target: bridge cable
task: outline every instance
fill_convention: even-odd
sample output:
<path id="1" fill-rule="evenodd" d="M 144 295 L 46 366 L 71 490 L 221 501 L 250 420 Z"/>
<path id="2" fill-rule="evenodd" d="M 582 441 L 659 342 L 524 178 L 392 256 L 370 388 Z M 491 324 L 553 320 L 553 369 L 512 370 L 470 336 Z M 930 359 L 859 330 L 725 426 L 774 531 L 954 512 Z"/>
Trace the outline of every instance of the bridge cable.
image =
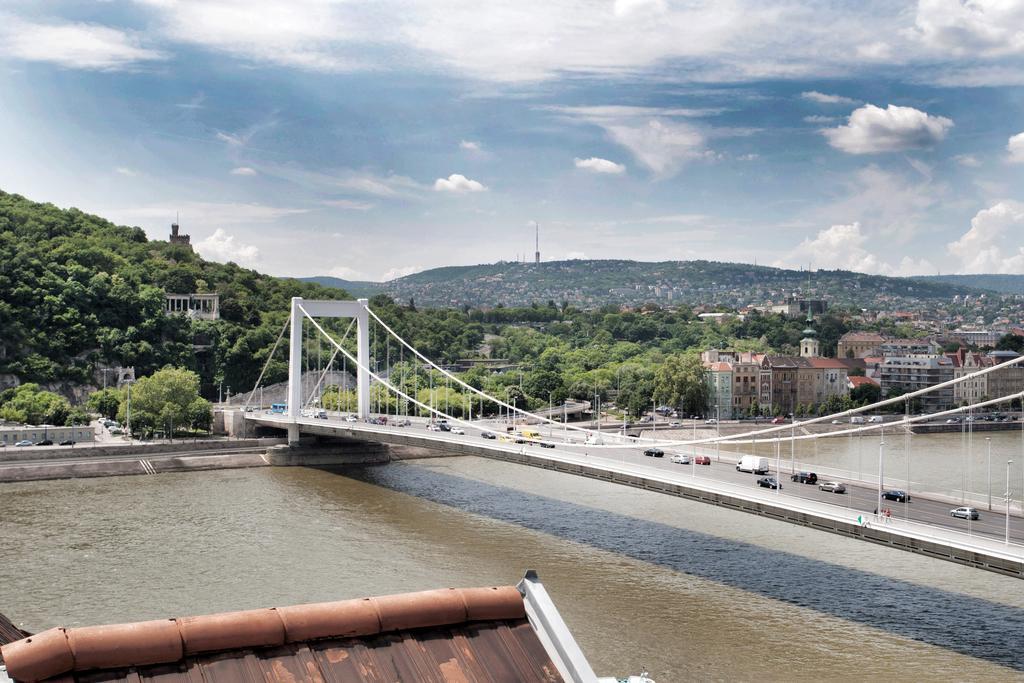
<path id="1" fill-rule="evenodd" d="M 244 409 L 248 408 L 255 391 L 259 386 L 272 359 L 277 347 L 289 325 L 291 319 L 286 319 L 284 325 L 281 330 L 256 381 L 252 390 L 246 400 L 244 405 Z"/>

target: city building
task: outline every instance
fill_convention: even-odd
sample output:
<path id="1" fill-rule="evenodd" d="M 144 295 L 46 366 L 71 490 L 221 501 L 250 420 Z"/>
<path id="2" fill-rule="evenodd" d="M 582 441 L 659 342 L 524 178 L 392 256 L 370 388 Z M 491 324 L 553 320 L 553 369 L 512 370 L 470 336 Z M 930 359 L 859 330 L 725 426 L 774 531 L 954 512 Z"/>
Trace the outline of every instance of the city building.
<path id="1" fill-rule="evenodd" d="M 179 314 L 205 320 L 219 320 L 219 293 L 202 293 L 176 294 L 166 293 L 165 298 L 165 314 L 170 315 Z"/>
<path id="2" fill-rule="evenodd" d="M 879 346 L 880 355 L 884 357 L 895 356 L 899 357 L 932 356 L 940 354 L 941 350 L 941 346 L 931 339 L 887 339 Z"/>
<path id="3" fill-rule="evenodd" d="M 954 386 L 954 402 L 957 406 L 1009 395 L 1020 394 L 1024 389 L 1024 366 L 1017 364 L 997 369 L 984 375 L 973 376 L 980 370 L 994 367 L 1019 356 L 1015 351 L 994 351 L 988 354 L 969 351 L 962 347 L 956 352 L 946 354 L 954 366 L 954 378 L 965 377 L 963 381 Z"/>
<path id="4" fill-rule="evenodd" d="M 93 428 L 89 425 L 62 426 L 44 425 L 5 425 L 0 427 L 0 446 L 11 446 L 20 441 L 27 440 L 35 443 L 45 440 L 50 440 L 56 443 L 70 440 L 77 443 L 90 442 L 94 440 Z"/>
<path id="5" fill-rule="evenodd" d="M 815 356 L 804 359 L 811 365 L 814 387 L 814 405 L 819 405 L 825 402 L 832 396 L 843 396 L 849 393 L 848 370 L 845 364 L 837 359 L 819 357 Z"/>
<path id="6" fill-rule="evenodd" d="M 837 358 L 861 358 L 880 355 L 880 348 L 885 339 L 882 335 L 872 332 L 852 331 L 842 335 L 837 344 Z"/>
<path id="7" fill-rule="evenodd" d="M 957 343 L 978 348 L 991 348 L 995 346 L 1004 333 L 999 331 L 991 330 L 958 329 L 945 333 L 942 337 L 948 342 L 953 343 Z"/>
<path id="8" fill-rule="evenodd" d="M 721 361 L 710 363 L 707 367 L 707 376 L 710 389 L 710 397 L 709 414 L 720 419 L 733 419 L 734 415 L 733 406 L 733 365 L 728 362 Z"/>
<path id="9" fill-rule="evenodd" d="M 954 379 L 954 368 L 953 361 L 945 356 L 926 357 L 922 356 L 910 356 L 908 357 L 886 357 L 880 367 L 880 384 L 883 396 L 888 396 L 895 390 L 900 390 L 904 393 L 920 390 Z M 924 412 L 934 412 L 952 407 L 954 403 L 954 387 L 949 387 L 925 394 L 918 399 Z"/>

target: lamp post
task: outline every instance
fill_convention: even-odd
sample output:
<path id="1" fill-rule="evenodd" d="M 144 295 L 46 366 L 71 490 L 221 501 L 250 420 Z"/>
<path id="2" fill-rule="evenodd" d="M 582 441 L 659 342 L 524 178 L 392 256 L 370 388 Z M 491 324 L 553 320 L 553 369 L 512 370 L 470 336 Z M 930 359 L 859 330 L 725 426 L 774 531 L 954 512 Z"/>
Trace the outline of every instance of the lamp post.
<path id="1" fill-rule="evenodd" d="M 126 408 L 126 430 L 128 438 L 130 444 L 132 439 L 131 422 L 131 386 L 133 382 L 132 380 L 126 380 L 127 389 Z"/>
<path id="2" fill-rule="evenodd" d="M 880 515 L 882 508 L 883 476 L 884 472 L 883 467 L 883 459 L 885 442 L 884 440 L 879 442 L 879 467 L 878 482 L 877 503 L 876 514 Z"/>
<path id="3" fill-rule="evenodd" d="M 549 438 L 553 437 L 553 427 L 551 421 L 553 413 L 553 392 L 549 392 L 549 411 L 547 416 L 549 421 L 548 420 L 549 430 Z"/>
<path id="4" fill-rule="evenodd" d="M 1009 532 L 1010 510 L 1011 495 L 1010 484 L 1010 471 L 1013 460 L 1008 460 L 1007 463 L 1006 486 L 1005 498 L 1005 539 L 1004 544 L 1009 545 Z"/>
<path id="5" fill-rule="evenodd" d="M 988 510 L 992 511 L 992 496 L 991 463 L 991 437 L 985 437 L 987 448 L 987 464 L 988 486 Z"/>

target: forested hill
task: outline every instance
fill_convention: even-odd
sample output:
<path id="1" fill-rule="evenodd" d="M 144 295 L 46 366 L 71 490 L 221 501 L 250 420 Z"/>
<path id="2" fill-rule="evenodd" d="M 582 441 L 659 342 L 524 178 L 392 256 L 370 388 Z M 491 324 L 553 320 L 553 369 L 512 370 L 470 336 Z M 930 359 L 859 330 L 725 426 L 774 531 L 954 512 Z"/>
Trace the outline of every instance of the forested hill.
<path id="1" fill-rule="evenodd" d="M 120 226 L 73 208 L 65 210 L 0 191 L 0 374 L 15 374 L 21 381 L 94 383 L 94 368 L 104 366 L 135 366 L 137 375 L 145 375 L 169 363 L 198 370 L 207 389 L 221 382 L 238 390 L 250 387 L 285 319 L 291 297 L 348 298 L 343 290 L 263 275 L 231 263 L 206 262 L 186 246 L 148 240 L 141 228 Z M 222 321 L 209 322 L 164 315 L 164 293 L 219 292 Z"/>
<path id="2" fill-rule="evenodd" d="M 383 283 L 382 290 L 401 300 L 414 299 L 418 306 L 518 306 L 551 300 L 588 308 L 609 304 L 701 304 L 735 306 L 781 301 L 790 294 L 829 300 L 833 304 L 886 309 L 915 306 L 927 301 L 948 300 L 955 295 L 976 291 L 967 285 L 888 277 L 845 271 L 800 271 L 744 264 L 701 261 L 640 262 L 625 260 L 570 260 L 537 264 L 509 262 L 479 265 L 436 268 Z"/>
<path id="3" fill-rule="evenodd" d="M 989 290 L 1006 294 L 1024 294 L 1024 274 L 966 274 L 962 275 L 952 274 L 950 275 L 924 276 L 917 278 L 924 281 L 935 282 L 943 282 L 955 285 Z"/>

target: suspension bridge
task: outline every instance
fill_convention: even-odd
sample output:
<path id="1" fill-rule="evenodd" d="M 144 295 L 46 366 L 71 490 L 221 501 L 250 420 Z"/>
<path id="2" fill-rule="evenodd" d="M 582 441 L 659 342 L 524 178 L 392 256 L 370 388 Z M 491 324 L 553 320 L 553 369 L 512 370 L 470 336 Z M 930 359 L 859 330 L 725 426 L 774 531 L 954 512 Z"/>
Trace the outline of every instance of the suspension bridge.
<path id="1" fill-rule="evenodd" d="M 911 424 L 1006 407 L 1011 401 L 1024 399 L 1024 391 L 926 415 L 911 415 L 910 405 L 915 398 L 1024 360 L 1023 356 L 954 380 L 843 412 L 729 434 L 678 439 L 636 435 L 569 424 L 554 406 L 533 413 L 506 396 L 491 396 L 424 355 L 380 318 L 364 299 L 350 301 L 292 299 L 289 316 L 248 399 L 244 417 L 249 424 L 285 430 L 290 445 L 299 446 L 301 435 L 345 438 L 375 443 L 424 447 L 458 454 L 482 456 L 602 479 L 749 512 L 1024 578 L 1024 419 L 1020 424 L 1020 452 L 1016 460 L 1005 458 L 1006 477 L 992 500 L 990 455 L 988 501 L 965 485 L 959 496 L 932 490 L 911 478 Z M 813 440 L 878 434 L 877 471 L 805 464 L 796 459 L 796 443 Z M 289 333 L 287 403 L 267 409 L 251 404 L 285 333 Z M 735 464 L 750 451 L 767 458 L 776 487 L 757 486 L 752 475 L 740 472 Z M 355 375 L 354 393 L 343 386 L 332 402 L 323 402 L 323 379 L 338 370 Z M 852 424 L 852 416 L 902 406 L 902 417 L 881 423 Z M 886 472 L 886 449 L 902 438 L 906 472 Z M 820 480 L 844 484 L 844 496 L 803 484 L 799 473 L 814 469 Z M 983 518 L 958 519 L 950 516 L 950 505 L 986 510 Z M 825 434 L 807 431 L 807 426 L 839 422 L 844 425 Z M 350 319 L 343 335 L 329 329 L 333 319 Z M 962 420 L 965 438 L 972 422 Z M 323 364 L 322 344 L 331 352 Z M 921 468 L 927 468 L 926 454 L 920 454 Z M 450 402 L 453 387 L 460 399 Z M 317 379 L 302 381 L 312 372 Z"/>

